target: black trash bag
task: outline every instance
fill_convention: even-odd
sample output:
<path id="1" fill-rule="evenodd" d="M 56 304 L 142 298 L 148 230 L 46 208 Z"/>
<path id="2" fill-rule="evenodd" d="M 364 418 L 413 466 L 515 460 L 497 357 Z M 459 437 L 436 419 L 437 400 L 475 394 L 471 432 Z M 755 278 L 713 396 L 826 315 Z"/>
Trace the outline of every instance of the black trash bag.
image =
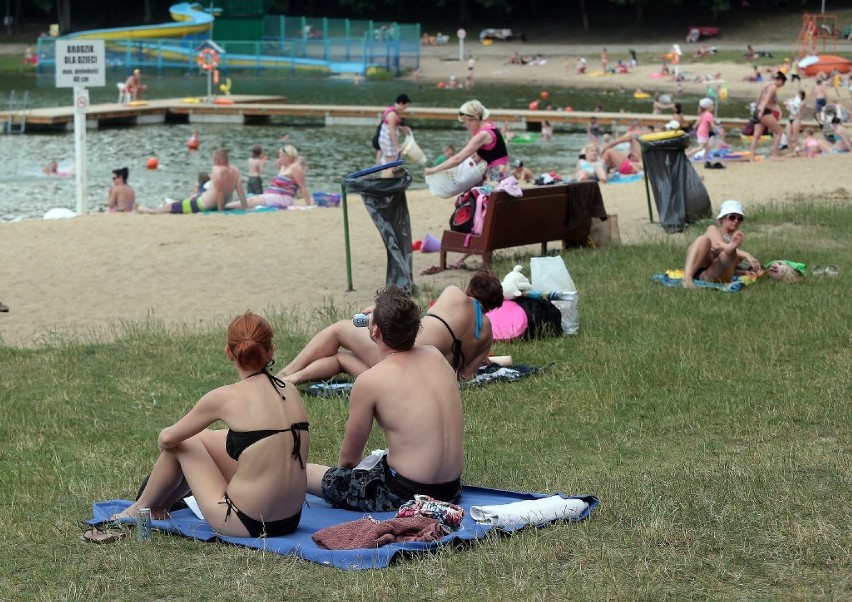
<path id="1" fill-rule="evenodd" d="M 392 178 L 370 177 L 344 177 L 342 182 L 347 191 L 360 193 L 369 214 L 379 231 L 387 251 L 387 266 L 386 285 L 395 285 L 409 292 L 414 290 L 413 276 L 412 237 L 409 211 L 407 204 L 406 191 L 413 179 L 408 171 L 402 168 L 396 168 Z"/>
<path id="2" fill-rule="evenodd" d="M 664 230 L 669 233 L 683 231 L 685 224 L 712 217 L 711 205 L 708 192 L 684 151 L 689 145 L 689 136 L 684 134 L 677 137 L 655 140 L 644 140 L 639 136 L 639 141 L 642 148 L 643 162 L 646 177 L 650 182 L 654 195 L 660 223 Z"/>

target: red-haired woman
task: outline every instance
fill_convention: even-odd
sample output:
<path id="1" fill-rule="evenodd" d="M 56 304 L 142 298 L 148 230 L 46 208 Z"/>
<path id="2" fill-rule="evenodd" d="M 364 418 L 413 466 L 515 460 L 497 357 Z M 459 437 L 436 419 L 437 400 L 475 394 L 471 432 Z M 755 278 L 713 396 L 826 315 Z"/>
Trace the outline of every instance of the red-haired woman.
<path id="1" fill-rule="evenodd" d="M 250 311 L 233 319 L 228 329 L 225 356 L 234 364 L 240 378 L 238 382 L 218 388 L 204 395 L 182 419 L 161 431 L 158 442 L 161 453 L 138 500 L 114 518 L 136 517 L 139 508 L 166 509 L 191 490 L 205 518 L 214 530 L 225 535 L 240 537 L 280 536 L 293 532 L 298 526 L 306 490 L 306 463 L 309 446 L 308 422 L 304 405 L 295 386 L 277 379 L 268 370 L 275 350 L 272 330 L 267 321 Z M 229 430 L 210 431 L 206 428 L 218 420 L 225 422 Z"/>

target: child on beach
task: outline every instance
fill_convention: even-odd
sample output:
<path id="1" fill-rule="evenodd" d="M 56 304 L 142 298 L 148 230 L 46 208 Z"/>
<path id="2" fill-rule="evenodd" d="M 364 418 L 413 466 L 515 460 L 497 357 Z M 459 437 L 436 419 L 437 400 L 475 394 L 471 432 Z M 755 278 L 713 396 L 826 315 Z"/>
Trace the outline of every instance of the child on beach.
<path id="1" fill-rule="evenodd" d="M 254 145 L 252 148 L 252 154 L 248 161 L 248 171 L 247 194 L 263 194 L 262 174 L 268 157 L 264 155 L 261 145 Z"/>
<path id="2" fill-rule="evenodd" d="M 696 130 L 697 141 L 700 148 L 693 153 L 694 156 L 701 153 L 703 157 L 707 157 L 707 152 L 710 148 L 711 131 L 713 127 L 714 117 L 713 109 L 714 105 L 713 101 L 709 98 L 704 97 L 699 101 L 700 113 Z"/>

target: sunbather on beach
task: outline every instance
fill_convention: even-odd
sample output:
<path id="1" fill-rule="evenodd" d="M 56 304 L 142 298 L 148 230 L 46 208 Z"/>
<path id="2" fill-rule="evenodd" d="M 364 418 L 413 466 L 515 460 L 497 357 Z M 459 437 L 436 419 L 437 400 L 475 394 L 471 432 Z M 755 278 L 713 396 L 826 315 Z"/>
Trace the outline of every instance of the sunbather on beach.
<path id="1" fill-rule="evenodd" d="M 278 159 L 279 171 L 272 179 L 263 194 L 251 196 L 247 200 L 248 207 L 266 206 L 285 209 L 294 205 L 298 196 L 303 196 L 307 205 L 312 205 L 312 200 L 307 187 L 305 171 L 298 150 L 292 145 L 287 145 L 278 150 Z M 226 205 L 227 210 L 240 208 L 239 201 L 232 201 Z"/>
<path id="2" fill-rule="evenodd" d="M 129 175 L 129 171 L 127 167 L 112 170 L 112 185 L 108 191 L 107 205 L 109 213 L 120 212 L 133 212 L 136 205 L 135 191 L 128 185 L 127 180 Z"/>
<path id="3" fill-rule="evenodd" d="M 703 235 L 699 236 L 688 248 L 684 270 L 683 286 L 687 288 L 695 288 L 694 280 L 698 279 L 711 282 L 731 282 L 741 262 L 747 262 L 749 266 L 748 272 L 756 274 L 762 273 L 762 267 L 756 258 L 741 248 L 744 238 L 743 233 L 737 230 L 744 219 L 743 205 L 737 200 L 727 200 L 722 205 L 716 220 L 718 224 L 709 226 Z"/>
<path id="4" fill-rule="evenodd" d="M 281 536 L 292 532 L 298 527 L 306 489 L 306 463 L 310 440 L 306 411 L 296 387 L 277 380 L 266 369 L 274 354 L 273 333 L 267 321 L 250 311 L 233 319 L 228 329 L 225 356 L 234 364 L 239 376 L 238 382 L 220 387 L 204 395 L 182 419 L 161 431 L 158 441 L 160 454 L 138 500 L 114 518 L 136 517 L 139 508 L 151 508 L 158 516 L 191 490 L 206 520 L 217 533 L 239 537 Z M 211 431 L 206 428 L 220 419 L 230 430 Z"/>
<path id="5" fill-rule="evenodd" d="M 213 167 L 210 173 L 210 182 L 201 195 L 181 201 L 172 202 L 153 208 L 139 206 L 138 211 L 142 213 L 157 214 L 171 214 L 196 213 L 207 210 L 212 211 L 225 209 L 225 205 L 230 202 L 235 192 L 238 196 L 241 208 L 247 208 L 246 195 L 243 187 L 240 171 L 237 167 L 229 165 L 229 157 L 226 150 L 220 148 L 213 152 Z"/>
<path id="6" fill-rule="evenodd" d="M 465 292 L 455 286 L 447 286 L 423 318 L 421 330 L 417 337 L 417 345 L 432 345 L 438 349 L 461 378 L 472 378 L 488 355 L 492 341 L 491 321 L 484 314 L 502 305 L 503 295 L 500 281 L 493 272 L 479 271 L 472 276 Z M 380 353 L 371 339 L 369 329 L 356 327 L 350 319 L 336 322 L 318 333 L 293 360 L 277 376 L 293 383 L 327 379 L 341 372 L 357 376 L 381 361 Z"/>
<path id="7" fill-rule="evenodd" d="M 350 398 L 349 416 L 336 467 L 308 464 L 308 491 L 323 498 L 333 506 L 366 512 L 395 510 L 416 494 L 425 494 L 442 501 L 456 502 L 461 492 L 461 477 L 464 461 L 463 438 L 463 413 L 458 386 L 453 372 L 437 349 L 431 346 L 415 344 L 421 324 L 419 308 L 402 289 L 392 286 L 378 292 L 366 332 L 379 360 L 355 379 Z M 367 470 L 352 470 L 362 461 L 374 419 L 383 431 L 388 453 Z"/>

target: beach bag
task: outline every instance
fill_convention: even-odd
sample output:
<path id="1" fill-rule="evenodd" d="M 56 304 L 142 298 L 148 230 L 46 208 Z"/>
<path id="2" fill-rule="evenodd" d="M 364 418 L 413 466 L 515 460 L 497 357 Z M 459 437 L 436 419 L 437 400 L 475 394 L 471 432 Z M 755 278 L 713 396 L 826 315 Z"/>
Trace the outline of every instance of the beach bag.
<path id="1" fill-rule="evenodd" d="M 384 119 L 382 119 L 377 126 L 375 133 L 372 139 L 372 145 L 375 150 L 380 150 L 379 138 L 382 125 L 384 123 Z"/>
<path id="2" fill-rule="evenodd" d="M 455 202 L 455 208 L 449 220 L 449 226 L 452 231 L 464 233 L 472 233 L 476 210 L 476 201 L 474 195 L 470 190 L 459 195 Z"/>
<path id="3" fill-rule="evenodd" d="M 442 198 L 450 198 L 460 194 L 481 183 L 487 164 L 483 161 L 477 163 L 471 158 L 467 158 L 462 163 L 452 170 L 447 170 L 426 176 L 425 179 L 430 191 L 434 196 Z"/>

